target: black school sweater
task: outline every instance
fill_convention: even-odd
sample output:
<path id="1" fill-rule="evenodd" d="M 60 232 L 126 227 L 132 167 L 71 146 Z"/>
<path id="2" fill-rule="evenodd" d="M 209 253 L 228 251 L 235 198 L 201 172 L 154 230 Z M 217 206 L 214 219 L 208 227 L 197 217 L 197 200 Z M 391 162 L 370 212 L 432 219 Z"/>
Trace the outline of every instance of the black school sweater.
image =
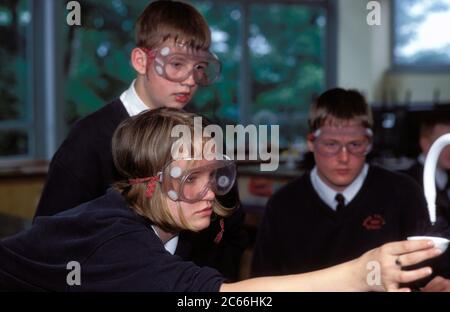
<path id="1" fill-rule="evenodd" d="M 77 207 L 50 217 L 38 217 L 30 229 L 0 241 L 0 290 L 43 291 L 218 291 L 225 278 L 217 271 L 208 267 L 201 268 L 196 265 L 166 251 L 163 244 L 151 227 L 150 222 L 132 211 L 118 192 L 110 190 L 106 195 Z M 77 261 L 80 269 L 80 286 L 66 281 L 69 273 L 74 274 L 74 266 L 67 268 L 67 264 Z M 69 281 L 75 281 L 74 277 L 70 274 Z"/>
<path id="2" fill-rule="evenodd" d="M 50 216 L 74 207 L 103 195 L 113 182 L 121 179 L 113 163 L 111 141 L 115 130 L 122 121 L 129 117 L 128 113 L 120 99 L 116 99 L 95 112 L 76 122 L 66 139 L 59 148 L 51 161 L 47 179 L 37 209 L 36 216 Z M 194 261 L 200 265 L 208 265 L 216 268 L 229 279 L 234 280 L 238 277 L 240 259 L 247 242 L 247 236 L 242 226 L 244 221 L 244 214 L 241 208 L 236 184 L 232 191 L 218 199 L 224 206 L 229 207 L 238 206 L 233 215 L 225 219 L 225 231 L 219 244 L 214 244 L 214 239 L 221 229 L 219 219 L 213 220 L 209 228 L 199 233 L 181 233 L 176 253 L 185 259 Z"/>
<path id="3" fill-rule="evenodd" d="M 279 275 L 306 272 L 338 264 L 355 258 L 367 251 L 388 242 L 402 240 L 408 236 L 417 233 L 428 224 L 428 214 L 421 190 L 410 177 L 376 167 L 370 166 L 367 176 L 360 190 L 351 202 L 341 211 L 335 212 L 323 202 L 312 186 L 309 173 L 287 185 L 274 194 L 267 205 L 263 221 L 260 227 L 254 254 L 252 271 L 255 276 L 271 274 Z"/>

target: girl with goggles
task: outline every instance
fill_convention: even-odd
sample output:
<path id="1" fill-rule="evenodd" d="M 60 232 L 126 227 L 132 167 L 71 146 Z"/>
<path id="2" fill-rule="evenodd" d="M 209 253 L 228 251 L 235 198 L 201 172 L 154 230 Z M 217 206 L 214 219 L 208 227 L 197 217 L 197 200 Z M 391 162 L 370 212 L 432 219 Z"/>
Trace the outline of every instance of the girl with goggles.
<path id="1" fill-rule="evenodd" d="M 189 158 L 171 161 L 163 170 L 153 177 L 134 179 L 129 180 L 131 184 L 147 183 L 149 189 L 154 190 L 156 183 L 159 183 L 162 191 L 173 201 L 181 201 L 189 203 L 193 203 L 201 201 L 205 196 L 209 189 L 216 195 L 224 195 L 230 191 L 234 184 L 236 177 L 236 168 L 234 163 L 227 155 L 221 155 L 212 160 L 199 160 Z M 151 197 L 152 193 L 148 193 L 146 197 Z"/>

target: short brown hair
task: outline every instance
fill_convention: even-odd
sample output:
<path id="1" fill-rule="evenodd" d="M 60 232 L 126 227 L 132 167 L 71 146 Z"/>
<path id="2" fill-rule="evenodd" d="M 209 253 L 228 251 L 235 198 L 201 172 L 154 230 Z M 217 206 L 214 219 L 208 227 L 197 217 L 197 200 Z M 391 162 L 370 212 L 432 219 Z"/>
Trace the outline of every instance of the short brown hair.
<path id="1" fill-rule="evenodd" d="M 420 137 L 428 137 L 433 133 L 435 126 L 440 125 L 450 125 L 450 108 L 448 107 L 442 108 L 436 107 L 429 111 L 424 113 L 421 119 L 420 130 Z"/>
<path id="2" fill-rule="evenodd" d="M 191 137 L 194 138 L 194 117 L 198 117 L 198 115 L 173 108 L 165 107 L 147 111 L 123 121 L 115 131 L 112 141 L 112 152 L 114 163 L 119 173 L 125 179 L 114 184 L 115 189 L 121 193 L 134 211 L 149 219 L 162 229 L 171 232 L 183 230 L 170 215 L 166 202 L 166 198 L 157 182 L 152 198 L 145 197 L 146 188 L 145 183 L 131 185 L 128 180 L 156 176 L 172 159 L 171 151 L 173 144 L 179 138 L 171 136 L 172 129 L 177 125 L 187 125 L 191 131 Z M 215 200 L 212 206 L 215 213 L 220 216 L 226 216 L 232 213 L 232 208 L 225 208 Z M 185 220 L 182 213 L 180 213 L 181 224 L 187 229 L 191 229 Z M 205 119 L 202 118 L 204 128 L 206 125 Z"/>
<path id="3" fill-rule="evenodd" d="M 372 112 L 363 95 L 355 90 L 347 90 L 339 88 L 334 88 L 325 92 L 318 97 L 311 107 L 308 121 L 310 130 L 310 132 L 314 132 L 328 122 L 333 122 L 337 120 L 342 121 L 347 121 L 355 119 L 360 121 L 363 126 L 369 128 L 373 128 L 373 121 Z"/>
<path id="4" fill-rule="evenodd" d="M 187 47 L 197 50 L 208 50 L 211 43 L 211 33 L 208 25 L 206 21 L 199 11 L 189 4 L 178 1 L 155 1 L 148 5 L 141 14 L 136 23 L 136 46 L 152 49 L 157 47 L 168 39 L 174 40 L 174 42 L 183 42 Z"/>

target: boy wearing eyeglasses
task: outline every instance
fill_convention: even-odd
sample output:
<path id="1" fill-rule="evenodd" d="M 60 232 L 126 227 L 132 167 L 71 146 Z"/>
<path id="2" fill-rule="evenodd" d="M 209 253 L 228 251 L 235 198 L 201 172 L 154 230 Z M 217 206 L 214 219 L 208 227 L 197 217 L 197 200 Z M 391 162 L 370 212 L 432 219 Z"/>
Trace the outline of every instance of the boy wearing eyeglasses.
<path id="1" fill-rule="evenodd" d="M 74 126 L 66 139 L 55 154 L 51 162 L 46 183 L 37 208 L 36 217 L 53 215 L 84 203 L 105 194 L 111 183 L 121 177 L 114 165 L 111 150 L 111 141 L 114 131 L 122 121 L 145 111 L 162 107 L 183 108 L 191 101 L 198 88 L 212 84 L 220 75 L 220 63 L 216 56 L 209 51 L 211 43 L 211 32 L 205 19 L 194 7 L 186 3 L 177 1 L 153 1 L 143 11 L 135 24 L 136 46 L 131 53 L 130 62 L 136 73 L 136 78 L 121 96 L 94 113 L 78 121 Z M 169 252 L 182 256 L 186 260 L 193 260 L 199 265 L 209 265 L 219 269 L 228 278 L 235 279 L 238 274 L 240 259 L 246 243 L 246 235 L 242 228 L 244 216 L 241 209 L 236 209 L 234 214 L 225 221 L 214 217 L 211 226 L 200 234 L 181 233 L 177 243 L 169 243 L 166 247 Z M 233 191 L 218 200 L 226 207 L 240 206 L 236 186 Z M 218 233 L 222 233 L 220 241 L 215 240 Z"/>
<path id="2" fill-rule="evenodd" d="M 308 149 L 314 153 L 315 166 L 312 170 L 284 187 L 272 196 L 268 202 L 263 221 L 260 227 L 254 253 L 252 270 L 254 277 L 270 274 L 278 275 L 311 271 L 344 262 L 386 242 L 405 239 L 410 235 L 418 233 L 428 225 L 428 215 L 424 198 L 418 185 L 408 176 L 392 172 L 366 163 L 366 156 L 370 151 L 373 138 L 372 128 L 373 122 L 371 111 L 363 96 L 356 91 L 336 88 L 323 93 L 311 107 L 309 121 Z"/>

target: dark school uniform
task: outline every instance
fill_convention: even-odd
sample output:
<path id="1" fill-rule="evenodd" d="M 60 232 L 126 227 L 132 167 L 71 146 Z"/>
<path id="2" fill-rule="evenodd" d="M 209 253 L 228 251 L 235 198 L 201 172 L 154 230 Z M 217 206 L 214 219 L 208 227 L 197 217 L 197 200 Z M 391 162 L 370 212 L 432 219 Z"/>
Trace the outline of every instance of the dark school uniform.
<path id="1" fill-rule="evenodd" d="M 166 251 L 162 242 L 153 230 L 149 221 L 132 210 L 117 191 L 110 189 L 107 194 L 94 200 L 52 216 L 38 217 L 30 229 L 0 241 L 0 290 L 43 291 L 200 291 L 217 292 L 225 279 L 216 269 L 198 266 Z"/>

